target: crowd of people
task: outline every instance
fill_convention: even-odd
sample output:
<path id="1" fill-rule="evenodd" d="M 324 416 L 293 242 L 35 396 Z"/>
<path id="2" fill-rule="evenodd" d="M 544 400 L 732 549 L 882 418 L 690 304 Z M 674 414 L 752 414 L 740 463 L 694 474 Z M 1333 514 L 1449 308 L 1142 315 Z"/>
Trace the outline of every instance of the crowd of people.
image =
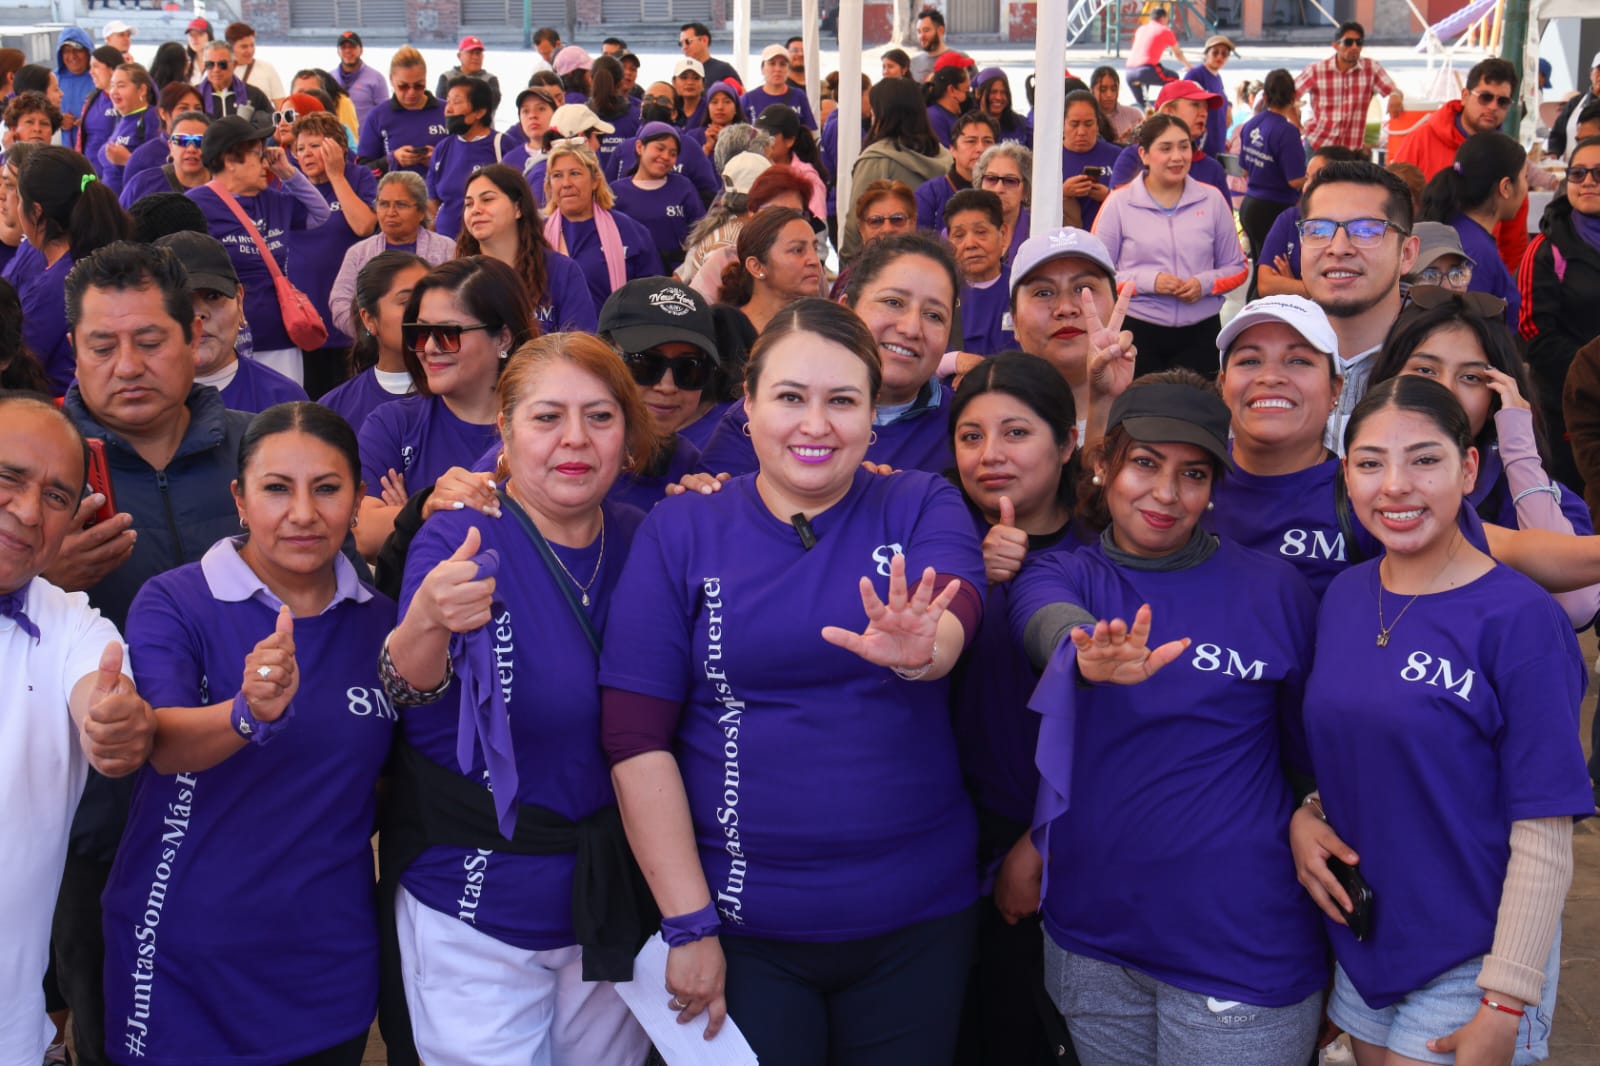
<path id="1" fill-rule="evenodd" d="M 140 64 L 125 25 L 61 31 L 54 67 L 0 59 L 6 142 L 0 174 L 0 604 L 3 897 L 16 946 L 0 963 L 0 1061 L 109 1063 L 357 1066 L 376 1018 L 391 1062 L 640 1066 L 651 1040 L 617 990 L 649 936 L 669 946 L 655 1012 L 717 1035 L 731 1018 L 762 1062 L 1306 1066 L 1342 1030 L 1359 1063 L 1535 1063 L 1549 1048 L 1575 821 L 1596 811 L 1578 728 L 1587 672 L 1576 637 L 1600 612 L 1600 102 L 1562 112 L 1559 187 L 1530 240 L 1528 151 L 1501 130 L 1521 72 L 1496 58 L 1473 66 L 1462 94 L 1371 161 L 1365 117 L 1374 94 L 1404 100 L 1348 22 L 1325 62 L 1271 73 L 1235 114 L 1220 76 L 1235 45 L 1213 36 L 1190 71 L 1163 10 L 1140 29 L 1128 66 L 1067 82 L 1058 227 L 1034 232 L 1033 152 L 1058 150 L 1006 76 L 951 47 L 933 9 L 863 93 L 853 203 L 837 203 L 839 77 L 813 113 L 800 37 L 764 48 L 750 78 L 710 54 L 711 30 L 688 22 L 661 81 L 615 37 L 595 56 L 546 28 L 493 75 L 474 35 L 436 80 L 410 45 L 369 66 L 359 33 L 339 34 L 330 67 L 279 74 L 247 24 L 194 23 Z"/>

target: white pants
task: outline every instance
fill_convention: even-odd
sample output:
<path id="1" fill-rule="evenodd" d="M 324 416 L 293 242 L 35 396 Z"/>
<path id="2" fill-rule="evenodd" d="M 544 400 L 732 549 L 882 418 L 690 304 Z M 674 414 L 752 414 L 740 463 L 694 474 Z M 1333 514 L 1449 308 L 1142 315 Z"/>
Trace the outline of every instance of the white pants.
<path id="1" fill-rule="evenodd" d="M 536 952 L 516 947 L 479 932 L 458 919 L 423 906 L 403 887 L 397 889 L 396 914 L 406 996 L 418 1056 L 427 1064 L 470 1063 L 489 1066 L 640 1066 L 649 1048 L 647 1037 L 609 982 L 582 982 L 582 956 L 578 946 Z"/>
<path id="2" fill-rule="evenodd" d="M 304 382 L 304 366 L 302 353 L 298 348 L 290 347 L 276 350 L 255 350 L 251 357 L 257 361 L 286 376 L 302 386 Z"/>

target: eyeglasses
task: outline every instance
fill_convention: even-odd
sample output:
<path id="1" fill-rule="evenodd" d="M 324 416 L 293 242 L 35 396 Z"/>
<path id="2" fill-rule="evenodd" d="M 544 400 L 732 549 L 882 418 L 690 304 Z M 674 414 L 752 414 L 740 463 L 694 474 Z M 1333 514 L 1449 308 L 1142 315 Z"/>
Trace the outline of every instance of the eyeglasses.
<path id="1" fill-rule="evenodd" d="M 375 209 L 380 212 L 386 212 L 392 210 L 405 210 L 418 208 L 418 204 L 409 200 L 388 200 L 378 199 L 374 205 Z"/>
<path id="2" fill-rule="evenodd" d="M 1356 247 L 1371 248 L 1381 244 L 1387 231 L 1392 228 L 1403 237 L 1409 235 L 1409 231 L 1387 220 L 1371 218 L 1340 221 L 1328 219 L 1313 218 L 1297 221 L 1296 226 L 1304 246 L 1316 246 L 1330 243 L 1340 228 L 1344 230 L 1351 244 Z"/>
<path id="3" fill-rule="evenodd" d="M 293 125 L 299 116 L 295 110 L 291 108 L 273 112 L 272 120 L 274 125 Z"/>
<path id="4" fill-rule="evenodd" d="M 1572 184 L 1584 184 L 1592 177 L 1600 184 L 1600 167 L 1569 166 L 1565 172 L 1566 180 Z"/>
<path id="5" fill-rule="evenodd" d="M 395 82 L 393 86 L 396 93 L 407 92 L 418 92 L 425 91 L 427 83 L 423 82 L 413 83 Z"/>
<path id="6" fill-rule="evenodd" d="M 679 46 L 685 48 L 694 44 L 694 42 L 698 40 L 698 37 L 694 37 L 686 37 L 679 40 Z"/>
<path id="7" fill-rule="evenodd" d="M 203 134 L 171 134 L 168 138 L 169 144 L 185 149 L 198 149 L 202 147 L 203 141 Z"/>
<path id="8" fill-rule="evenodd" d="M 889 215 L 878 214 L 868 215 L 861 219 L 862 223 L 872 228 L 877 228 L 887 225 L 898 227 L 905 226 L 910 220 L 910 216 L 904 213 L 897 212 Z"/>
<path id="9" fill-rule="evenodd" d="M 1413 283 L 1418 285 L 1433 286 L 1442 286 L 1448 282 L 1450 286 L 1464 286 L 1469 283 L 1473 275 L 1473 270 L 1470 266 L 1460 265 L 1446 271 L 1433 267 L 1424 268 L 1413 276 Z"/>
<path id="10" fill-rule="evenodd" d="M 455 353 L 460 351 L 462 333 L 490 329 L 488 325 L 463 326 L 458 324 L 413 323 L 402 323 L 402 344 L 405 350 L 415 353 L 421 352 L 430 338 L 438 352 Z"/>
<path id="11" fill-rule="evenodd" d="M 1480 317 L 1491 319 L 1503 319 L 1507 306 L 1505 299 L 1482 292 L 1460 292 L 1432 285 L 1417 285 L 1410 290 L 1409 298 L 1412 303 L 1421 308 L 1430 310 L 1450 304 Z"/>
<path id="12" fill-rule="evenodd" d="M 657 351 L 648 350 L 636 353 L 624 353 L 623 359 L 636 383 L 642 387 L 653 387 L 662 381 L 667 371 L 671 370 L 676 387 L 688 390 L 703 389 L 710 381 L 715 368 L 713 360 L 704 355 L 680 357 L 668 357 Z"/>
<path id="13" fill-rule="evenodd" d="M 1511 96 L 1500 95 L 1486 91 L 1480 91 L 1474 94 L 1480 106 L 1487 107 L 1493 105 L 1503 109 L 1508 107 L 1512 101 Z"/>
<path id="14" fill-rule="evenodd" d="M 1364 38 L 1358 37 L 1350 37 L 1339 40 L 1340 47 L 1360 47 L 1364 46 Z"/>
<path id="15" fill-rule="evenodd" d="M 1023 177 L 1013 175 L 985 174 L 982 180 L 982 185 L 986 187 L 1004 187 L 1008 189 L 1013 189 L 1023 185 Z"/>
<path id="16" fill-rule="evenodd" d="M 204 63 L 204 69 L 209 70 L 213 69 L 226 70 L 230 68 L 230 61 L 224 60 L 206 60 Z"/>

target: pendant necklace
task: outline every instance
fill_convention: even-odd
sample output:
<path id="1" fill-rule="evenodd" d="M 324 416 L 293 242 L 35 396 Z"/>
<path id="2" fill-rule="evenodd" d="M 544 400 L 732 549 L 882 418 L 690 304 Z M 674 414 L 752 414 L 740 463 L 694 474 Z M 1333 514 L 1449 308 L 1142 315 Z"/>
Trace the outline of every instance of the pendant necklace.
<path id="1" fill-rule="evenodd" d="M 1448 569 L 1453 561 L 1455 554 L 1464 538 L 1460 538 L 1452 547 L 1443 566 L 1432 583 L 1421 592 L 1415 594 L 1406 602 L 1393 622 L 1385 625 L 1384 621 L 1383 600 L 1384 589 L 1381 568 L 1378 573 L 1378 590 L 1377 601 L 1379 629 L 1376 639 L 1376 647 L 1383 648 L 1389 644 L 1391 634 L 1411 605 L 1435 584 Z"/>
<path id="2" fill-rule="evenodd" d="M 566 575 L 578 589 L 581 594 L 581 604 L 585 607 L 589 607 L 592 603 L 588 592 L 597 579 L 603 562 L 605 543 L 605 531 L 603 511 L 601 515 L 600 538 L 600 547 L 595 566 L 588 583 L 580 583 L 553 549 L 551 555 Z"/>

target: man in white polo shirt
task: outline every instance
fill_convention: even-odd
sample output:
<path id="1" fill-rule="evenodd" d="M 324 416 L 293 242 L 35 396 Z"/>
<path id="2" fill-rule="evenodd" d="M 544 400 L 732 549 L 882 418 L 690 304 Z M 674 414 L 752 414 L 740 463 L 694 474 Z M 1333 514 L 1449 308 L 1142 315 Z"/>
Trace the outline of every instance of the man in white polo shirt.
<path id="1" fill-rule="evenodd" d="M 0 953 L 0 1063 L 40 1062 L 56 1027 L 46 1018 L 42 982 L 47 963 L 52 914 L 66 856 L 69 830 L 89 766 L 110 777 L 128 775 L 144 764 L 152 746 L 156 718 L 125 672 L 125 648 L 115 627 L 92 607 L 83 593 L 65 593 L 39 576 L 56 555 L 72 524 L 85 483 L 85 448 L 82 436 L 60 411 L 40 399 L 0 398 L 0 811 L 0 913 L 7 917 L 7 950 Z"/>

